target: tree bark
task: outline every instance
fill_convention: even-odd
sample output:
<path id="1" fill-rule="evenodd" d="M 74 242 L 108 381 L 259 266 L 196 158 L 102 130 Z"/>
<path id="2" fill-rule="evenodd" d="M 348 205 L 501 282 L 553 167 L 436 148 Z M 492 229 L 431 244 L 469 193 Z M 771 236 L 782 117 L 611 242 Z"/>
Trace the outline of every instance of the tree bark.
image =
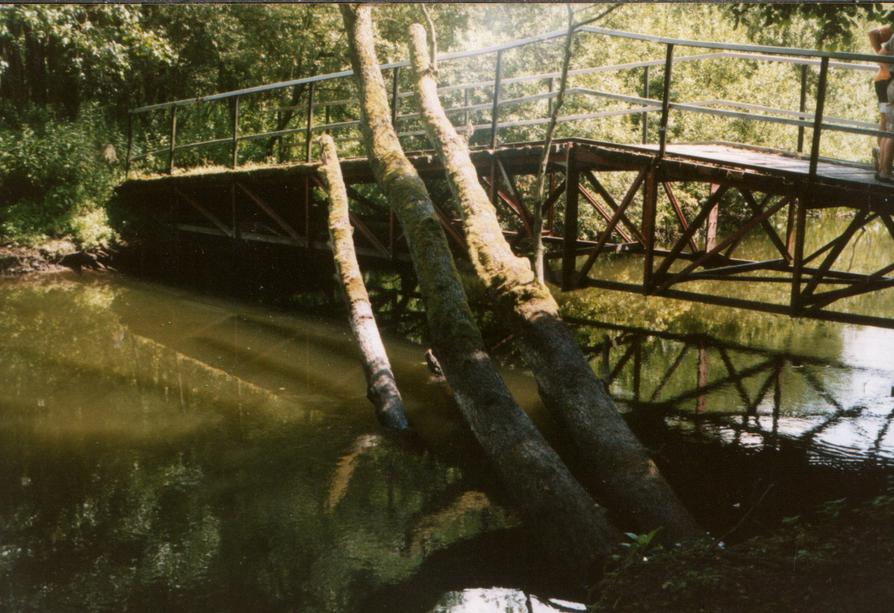
<path id="1" fill-rule="evenodd" d="M 574 338 L 560 318 L 558 306 L 547 288 L 536 280 L 528 260 L 514 255 L 502 232 L 495 209 L 480 183 L 464 142 L 445 115 L 437 94 L 437 84 L 430 72 L 424 29 L 418 24 L 411 26 L 411 63 L 416 77 L 417 95 L 426 129 L 446 170 L 449 183 L 463 213 L 463 224 L 471 260 L 478 276 L 493 295 L 499 312 L 505 313 L 518 331 L 523 353 L 536 378 L 543 401 L 570 432 L 589 473 L 607 502 L 620 513 L 629 514 L 639 529 L 646 530 L 663 527 L 665 537 L 676 540 L 692 536 L 698 532 L 698 526 L 661 475 L 646 451 L 627 426 L 601 382 L 593 372 Z"/>
<path id="2" fill-rule="evenodd" d="M 356 256 L 353 239 L 353 231 L 349 217 L 349 202 L 334 141 L 330 135 L 323 135 L 320 139 L 322 154 L 321 170 L 329 195 L 329 231 L 333 256 L 346 303 L 349 309 L 349 319 L 353 334 L 361 352 L 367 386 L 367 396 L 374 406 L 377 418 L 382 426 L 396 430 L 408 430 L 409 425 L 388 357 L 377 327 L 372 308 Z"/>
<path id="3" fill-rule="evenodd" d="M 360 100 L 362 133 L 375 177 L 403 226 L 424 300 L 432 344 L 463 415 L 525 521 L 545 549 L 569 575 L 584 581 L 595 563 L 604 560 L 619 537 L 602 510 L 576 480 L 523 411 L 518 407 L 485 350 L 480 333 L 474 322 L 443 231 L 424 183 L 404 154 L 391 121 L 385 85 L 375 53 L 370 6 L 342 5 L 341 9 L 348 36 L 350 55 Z"/>

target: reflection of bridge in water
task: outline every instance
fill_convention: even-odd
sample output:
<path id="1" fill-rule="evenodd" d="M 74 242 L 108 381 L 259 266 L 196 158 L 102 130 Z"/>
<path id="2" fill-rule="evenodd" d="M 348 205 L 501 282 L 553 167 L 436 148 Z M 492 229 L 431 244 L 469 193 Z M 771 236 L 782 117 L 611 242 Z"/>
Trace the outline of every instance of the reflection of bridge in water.
<path id="1" fill-rule="evenodd" d="M 894 186 L 875 181 L 872 169 L 854 162 L 820 156 L 822 136 L 831 132 L 858 135 L 870 139 L 884 134 L 871 123 L 825 114 L 831 75 L 872 69 L 877 56 L 673 39 L 585 27 L 578 36 L 631 40 L 664 49 L 664 59 L 572 69 L 568 108 L 580 111 L 558 117 L 574 137 L 557 141 L 550 153 L 550 191 L 543 205 L 550 262 L 560 261 L 550 274 L 565 289 L 593 286 L 798 316 L 894 327 L 894 317 L 829 308 L 836 303 L 892 287 L 894 264 L 858 271 L 838 261 L 845 249 L 870 249 L 858 239 L 868 232 L 888 245 L 894 237 Z M 331 131 L 347 156 L 360 154 L 356 101 L 352 96 L 349 70 L 134 109 L 127 166 L 140 164 L 151 176 L 131 179 L 120 188 L 126 205 L 150 211 L 174 231 L 168 238 L 197 241 L 202 236 L 311 250 L 327 250 L 325 211 L 311 145 L 314 134 Z M 440 61 L 445 108 L 470 135 L 474 162 L 501 215 L 505 231 L 520 250 L 532 236 L 532 197 L 527 191 L 544 145 L 532 139 L 531 128 L 546 125 L 555 97 L 556 72 L 504 74 L 507 59 L 556 42 L 564 33 L 554 32 L 482 50 L 448 54 Z M 801 84 L 797 110 L 726 100 L 681 101 L 682 92 L 673 89 L 673 70 L 711 62 L 779 63 L 792 66 Z M 376 188 L 366 159 L 356 158 L 344 161 L 359 254 L 369 259 L 395 262 L 408 259 L 399 226 Z M 464 253 L 462 232 L 443 182 L 443 170 L 432 154 L 417 151 L 425 145 L 417 112 L 404 109 L 411 88 L 404 62 L 382 66 L 391 76 L 392 118 L 416 167 L 431 186 L 441 223 L 458 254 Z M 789 126 L 797 138 L 791 150 L 762 148 L 740 143 L 671 143 L 669 134 L 688 116 L 708 116 Z M 624 253 L 642 255 L 641 278 L 627 281 L 593 277 L 594 263 Z M 831 241 L 819 242 L 807 219 L 827 208 L 850 220 Z M 590 88 L 601 74 L 643 74 L 639 96 Z M 595 141 L 594 121 L 622 117 L 636 145 Z M 680 287 L 701 281 L 780 288 L 775 298 L 745 299 L 740 291 Z M 773 257 L 756 258 L 743 253 L 743 245 L 756 236 L 772 245 Z M 600 226 L 594 237 L 581 231 L 581 205 L 591 208 Z M 696 209 L 688 215 L 678 193 L 681 188 L 702 193 Z M 719 218 L 734 207 L 740 209 L 734 230 L 718 232 Z M 657 229 L 659 211 L 674 221 L 675 229 Z M 230 165 L 189 173 L 188 166 L 214 163 Z M 484 62 L 486 75 L 478 80 L 467 80 Z M 691 55 L 674 54 L 679 47 L 697 50 Z M 605 109 L 606 100 L 621 106 Z M 530 71 L 532 62 L 518 62 Z"/>
<path id="2" fill-rule="evenodd" d="M 678 426 L 709 432 L 744 446 L 778 448 L 782 438 L 810 449 L 822 461 L 894 461 L 894 398 L 889 395 L 893 372 L 848 365 L 836 360 L 724 341 L 704 334 L 682 334 L 613 324 L 579 321 L 579 325 L 605 332 L 604 341 L 586 349 L 614 397 L 628 405 L 635 415 L 660 417 L 676 422 Z"/>

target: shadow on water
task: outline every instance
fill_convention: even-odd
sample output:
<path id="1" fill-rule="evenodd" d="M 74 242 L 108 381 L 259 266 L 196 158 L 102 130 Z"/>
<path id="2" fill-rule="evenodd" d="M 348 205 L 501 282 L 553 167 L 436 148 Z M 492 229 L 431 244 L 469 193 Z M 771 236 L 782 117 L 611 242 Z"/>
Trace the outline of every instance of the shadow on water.
<path id="1" fill-rule="evenodd" d="M 370 275 L 371 290 L 386 328 L 389 352 L 418 437 L 412 440 L 382 435 L 376 424 L 347 326 L 325 284 L 326 268 L 306 269 L 278 282 L 274 303 L 250 304 L 226 296 L 265 298 L 276 266 L 268 265 L 235 288 L 202 275 L 213 264 L 196 257 L 178 286 L 153 284 L 118 275 L 49 278 L 0 284 L 0 355 L 4 376 L 0 402 L 0 592 L 11 609 L 260 610 L 342 611 L 579 610 L 572 602 L 548 601 L 548 596 L 582 599 L 554 574 L 505 503 L 484 458 L 441 384 L 430 377 L 422 360 L 423 347 L 401 337 L 419 338 L 424 327 L 418 299 L 400 293 L 397 275 Z M 879 492 L 894 463 L 894 370 L 884 358 L 894 349 L 891 332 L 806 321 L 602 292 L 580 292 L 562 297 L 579 339 L 629 421 L 688 505 L 712 533 L 733 541 L 764 530 L 829 498 L 866 498 Z M 539 404 L 533 379 L 518 364 L 516 350 L 499 320 L 478 314 L 512 392 L 565 457 L 575 462 L 569 443 Z M 211 294 L 188 289 L 194 278 Z"/>

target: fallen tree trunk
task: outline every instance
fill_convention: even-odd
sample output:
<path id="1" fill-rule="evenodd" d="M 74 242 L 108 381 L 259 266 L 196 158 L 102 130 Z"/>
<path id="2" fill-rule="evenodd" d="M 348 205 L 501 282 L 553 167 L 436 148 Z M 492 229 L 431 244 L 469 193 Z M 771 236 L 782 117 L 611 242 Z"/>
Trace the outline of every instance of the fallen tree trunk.
<path id="1" fill-rule="evenodd" d="M 354 248 L 353 231 L 349 217 L 349 202 L 334 141 L 330 135 L 323 135 L 320 139 L 322 154 L 321 170 L 329 196 L 329 217 L 328 224 L 332 250 L 338 277 L 349 312 L 349 319 L 353 334 L 361 352 L 367 386 L 367 396 L 374 406 L 377 418 L 382 426 L 396 430 L 405 430 L 409 428 L 401 396 L 396 384 L 389 360 L 379 333 L 369 298 L 361 273 Z"/>
<path id="2" fill-rule="evenodd" d="M 697 525 L 662 476 L 644 448 L 629 429 L 604 387 L 595 375 L 574 338 L 560 318 L 558 306 L 547 288 L 536 280 L 529 261 L 514 255 L 502 232 L 495 209 L 479 181 L 464 141 L 457 133 L 444 112 L 437 95 L 437 84 L 431 73 L 424 29 L 416 23 L 411 28 L 411 61 L 416 79 L 417 93 L 426 130 L 446 170 L 450 186 L 462 210 L 466 240 L 474 268 L 496 301 L 498 311 L 507 314 L 518 331 L 523 353 L 536 378 L 543 401 L 570 432 L 592 478 L 609 504 L 620 513 L 629 514 L 639 529 L 646 530 L 663 527 L 665 538 L 682 539 L 698 534 Z"/>
<path id="3" fill-rule="evenodd" d="M 603 509 L 596 505 L 522 410 L 518 407 L 486 352 L 469 307 L 443 231 L 423 181 L 405 155 L 391 121 L 386 89 L 375 53 L 370 6 L 342 5 L 341 9 L 348 36 L 350 55 L 360 100 L 362 133 L 374 174 L 404 229 L 423 298 L 433 349 L 454 392 L 457 403 L 470 428 L 495 467 L 505 489 L 543 547 L 568 574 L 583 581 L 594 565 L 605 559 L 620 536 L 607 520 Z"/>

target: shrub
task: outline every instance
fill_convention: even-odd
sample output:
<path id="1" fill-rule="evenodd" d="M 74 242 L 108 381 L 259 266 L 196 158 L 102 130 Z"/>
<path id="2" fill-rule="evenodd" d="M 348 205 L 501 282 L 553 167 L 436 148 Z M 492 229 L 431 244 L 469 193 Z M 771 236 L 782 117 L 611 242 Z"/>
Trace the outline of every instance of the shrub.
<path id="1" fill-rule="evenodd" d="M 0 241 L 30 245 L 51 238 L 69 236 L 82 248 L 107 246 L 114 236 L 105 219 L 104 206 L 121 174 L 121 164 L 117 161 L 116 149 L 121 150 L 119 139 L 96 106 L 87 106 L 74 121 L 61 121 L 52 112 L 44 109 L 30 111 L 17 126 L 0 126 Z"/>

